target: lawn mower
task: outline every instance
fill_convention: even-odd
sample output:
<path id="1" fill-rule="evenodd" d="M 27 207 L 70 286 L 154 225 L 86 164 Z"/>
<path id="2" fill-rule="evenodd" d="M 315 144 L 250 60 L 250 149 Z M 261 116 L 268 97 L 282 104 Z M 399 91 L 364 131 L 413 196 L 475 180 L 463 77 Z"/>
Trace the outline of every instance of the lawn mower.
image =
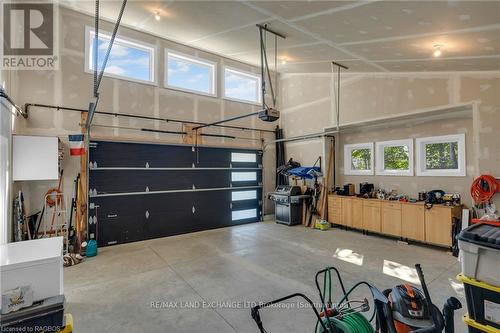
<path id="1" fill-rule="evenodd" d="M 293 298 L 303 298 L 310 306 L 317 320 L 314 333 L 440 333 L 454 333 L 454 311 L 462 307 L 460 303 L 455 297 L 450 297 L 445 304 L 442 313 L 432 302 L 425 281 L 421 267 L 417 263 L 416 268 L 423 292 L 410 284 L 400 285 L 382 292 L 376 287 L 365 281 L 359 282 L 346 291 L 339 271 L 334 267 L 328 267 L 317 272 L 315 277 L 315 281 L 321 303 L 319 311 L 310 298 L 301 293 L 296 293 L 265 303 L 259 304 L 251 309 L 251 314 L 261 333 L 267 333 L 261 320 L 259 310 Z M 365 298 L 361 300 L 350 300 L 353 291 L 363 286 L 368 288 L 372 302 Z M 337 303 L 332 303 L 332 271 L 336 275 L 342 296 Z M 362 314 L 370 311 L 370 302 L 374 305 L 372 312 L 366 316 Z M 323 282 L 323 287 L 319 286 L 321 278 Z"/>

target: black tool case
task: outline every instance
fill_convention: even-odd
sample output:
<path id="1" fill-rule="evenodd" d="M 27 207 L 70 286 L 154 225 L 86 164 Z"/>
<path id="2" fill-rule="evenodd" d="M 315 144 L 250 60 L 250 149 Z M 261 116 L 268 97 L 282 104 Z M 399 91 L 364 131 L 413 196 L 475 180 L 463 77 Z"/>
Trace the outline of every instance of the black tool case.
<path id="1" fill-rule="evenodd" d="M 63 295 L 49 298 L 37 303 L 30 307 L 6 314 L 1 315 L 0 326 L 0 332 L 42 332 L 46 333 L 51 332 L 57 332 L 64 327 L 64 306 L 65 300 Z"/>

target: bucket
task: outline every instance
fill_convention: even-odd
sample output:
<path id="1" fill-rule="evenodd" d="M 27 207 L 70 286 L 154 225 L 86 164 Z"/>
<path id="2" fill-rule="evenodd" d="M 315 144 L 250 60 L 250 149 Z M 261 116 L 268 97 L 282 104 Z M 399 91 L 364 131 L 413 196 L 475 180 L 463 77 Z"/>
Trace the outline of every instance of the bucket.
<path id="1" fill-rule="evenodd" d="M 86 256 L 88 257 L 92 257 L 96 256 L 98 251 L 97 247 L 97 243 L 94 239 L 90 239 L 88 243 L 86 249 Z"/>

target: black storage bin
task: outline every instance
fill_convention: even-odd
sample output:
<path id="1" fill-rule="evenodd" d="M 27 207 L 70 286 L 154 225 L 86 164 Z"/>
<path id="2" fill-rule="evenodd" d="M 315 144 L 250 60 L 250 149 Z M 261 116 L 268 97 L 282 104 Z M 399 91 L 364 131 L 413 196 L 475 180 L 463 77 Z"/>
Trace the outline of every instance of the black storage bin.
<path id="1" fill-rule="evenodd" d="M 480 281 L 465 277 L 464 275 L 459 275 L 458 278 L 464 284 L 464 288 L 467 304 L 468 311 L 470 319 L 482 325 L 487 325 L 496 329 L 500 330 L 499 318 L 493 317 L 495 311 L 500 305 L 500 288 L 498 287 L 492 286 Z"/>
<path id="2" fill-rule="evenodd" d="M 64 296 L 60 295 L 61 296 L 52 297 L 30 307 L 6 314 L 1 316 L 0 327 L 0 332 L 42 332 L 46 333 L 53 332 L 57 332 L 64 327 Z"/>
<path id="3" fill-rule="evenodd" d="M 466 314 L 463 318 L 464 323 L 467 325 L 469 333 L 498 333 L 498 330 L 493 327 L 488 325 L 484 325 L 480 324 L 473 320 L 467 315 Z"/>

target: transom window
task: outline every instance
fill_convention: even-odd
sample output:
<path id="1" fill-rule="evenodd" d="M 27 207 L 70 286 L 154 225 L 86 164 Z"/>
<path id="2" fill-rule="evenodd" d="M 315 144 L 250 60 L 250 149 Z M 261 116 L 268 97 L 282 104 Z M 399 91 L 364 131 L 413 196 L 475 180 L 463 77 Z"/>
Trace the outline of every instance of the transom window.
<path id="1" fill-rule="evenodd" d="M 417 175 L 422 176 L 466 176 L 465 149 L 465 134 L 458 134 L 456 135 L 450 135 L 434 137 L 420 138 L 416 139 L 417 151 Z"/>
<path id="2" fill-rule="evenodd" d="M 412 138 L 407 140 L 397 140 L 381 142 L 376 142 L 376 175 L 383 175 L 413 176 L 413 142 Z"/>
<path id="3" fill-rule="evenodd" d="M 373 143 L 361 143 L 359 144 L 350 144 L 344 145 L 344 174 L 349 175 L 373 175 L 374 168 L 373 167 Z"/>
<path id="4" fill-rule="evenodd" d="M 190 92 L 199 93 L 211 96 L 216 96 L 216 63 L 206 60 L 166 50 L 166 71 L 165 85 L 166 87 Z"/>
<path id="5" fill-rule="evenodd" d="M 104 73 L 107 76 L 148 83 L 155 83 L 155 47 L 149 44 L 126 38 L 117 36 L 114 41 Z M 86 27 L 86 50 L 85 71 L 92 73 L 94 70 L 94 52 L 95 32 L 91 27 Z M 102 70 L 103 63 L 111 38 L 111 34 L 106 32 L 100 31 L 98 41 L 98 63 L 97 70 Z"/>
<path id="6" fill-rule="evenodd" d="M 262 102 L 261 89 L 261 80 L 260 76 L 252 73 L 242 71 L 227 67 L 224 67 L 224 98 L 237 101 L 258 104 Z"/>

